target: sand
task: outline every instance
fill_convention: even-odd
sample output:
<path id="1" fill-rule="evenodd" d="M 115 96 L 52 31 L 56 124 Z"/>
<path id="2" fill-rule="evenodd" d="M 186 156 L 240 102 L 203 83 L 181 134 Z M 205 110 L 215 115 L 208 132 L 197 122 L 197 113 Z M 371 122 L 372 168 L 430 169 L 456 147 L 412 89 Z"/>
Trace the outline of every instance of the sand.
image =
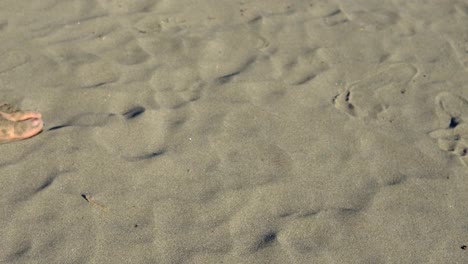
<path id="1" fill-rule="evenodd" d="M 382 1 L 378 0 L 334 1 L 252 1 L 54 0 L 0 1 L 0 98 L 25 110 L 41 111 L 45 122 L 44 132 L 30 139 L 0 145 L 0 263 L 404 263 L 468 263 L 468 1 Z"/>

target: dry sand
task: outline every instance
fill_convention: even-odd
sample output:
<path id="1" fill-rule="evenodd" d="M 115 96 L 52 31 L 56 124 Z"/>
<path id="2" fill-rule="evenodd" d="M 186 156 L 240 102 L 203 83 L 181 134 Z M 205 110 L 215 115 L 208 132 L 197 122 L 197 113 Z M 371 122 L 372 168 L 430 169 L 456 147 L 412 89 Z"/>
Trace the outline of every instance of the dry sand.
<path id="1" fill-rule="evenodd" d="M 0 263 L 403 263 L 468 263 L 468 186 L 468 1 L 345 0 L 341 1 L 261 1 L 41 0 L 29 1 L 7 0 L 0 2 L 0 98 L 23 108 L 42 112 L 46 125 L 44 132 L 34 138 L 0 146 Z"/>

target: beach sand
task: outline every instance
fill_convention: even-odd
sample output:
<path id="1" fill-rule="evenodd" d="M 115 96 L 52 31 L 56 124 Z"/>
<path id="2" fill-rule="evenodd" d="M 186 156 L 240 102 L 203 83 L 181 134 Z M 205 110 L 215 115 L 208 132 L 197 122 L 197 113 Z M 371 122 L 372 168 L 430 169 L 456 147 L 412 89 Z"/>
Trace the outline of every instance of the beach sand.
<path id="1" fill-rule="evenodd" d="M 41 112 L 45 123 L 44 132 L 30 139 L 0 145 L 0 263 L 395 263 L 468 263 L 468 1 L 429 1 L 375 0 L 337 1 L 270 1 L 68 0 L 0 1 L 0 99 L 28 110 Z"/>

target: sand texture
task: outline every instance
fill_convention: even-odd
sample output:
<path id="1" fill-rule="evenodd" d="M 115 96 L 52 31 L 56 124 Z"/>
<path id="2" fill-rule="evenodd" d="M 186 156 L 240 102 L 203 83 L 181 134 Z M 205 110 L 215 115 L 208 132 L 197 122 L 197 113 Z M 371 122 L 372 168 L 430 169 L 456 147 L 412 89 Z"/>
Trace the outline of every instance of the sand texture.
<path id="1" fill-rule="evenodd" d="M 0 263 L 62 263 L 260 264 L 421 263 L 425 264 L 468 263 L 468 50 L 468 0 L 425 1 L 421 0 L 321 0 L 191 1 L 155 0 L 0 0 L 0 98 L 25 110 L 42 112 L 46 129 L 34 138 L 0 145 Z"/>

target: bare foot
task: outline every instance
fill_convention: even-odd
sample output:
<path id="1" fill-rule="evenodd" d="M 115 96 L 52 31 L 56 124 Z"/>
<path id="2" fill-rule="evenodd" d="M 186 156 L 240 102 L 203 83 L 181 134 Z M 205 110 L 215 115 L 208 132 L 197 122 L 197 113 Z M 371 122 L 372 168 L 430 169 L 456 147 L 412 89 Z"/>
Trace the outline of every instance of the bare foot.
<path id="1" fill-rule="evenodd" d="M 4 104 L 0 104 L 0 117 L 13 121 L 20 121 L 25 120 L 31 118 L 36 118 L 41 119 L 42 117 L 40 113 L 34 112 L 24 112 L 22 111 L 18 108 L 9 104 L 5 103 Z"/>
<path id="2" fill-rule="evenodd" d="M 2 104 L 0 107 L 0 143 L 17 140 L 29 138 L 41 132 L 43 127 L 43 123 L 41 114 L 36 112 L 24 112 L 17 108 L 8 104 Z"/>

